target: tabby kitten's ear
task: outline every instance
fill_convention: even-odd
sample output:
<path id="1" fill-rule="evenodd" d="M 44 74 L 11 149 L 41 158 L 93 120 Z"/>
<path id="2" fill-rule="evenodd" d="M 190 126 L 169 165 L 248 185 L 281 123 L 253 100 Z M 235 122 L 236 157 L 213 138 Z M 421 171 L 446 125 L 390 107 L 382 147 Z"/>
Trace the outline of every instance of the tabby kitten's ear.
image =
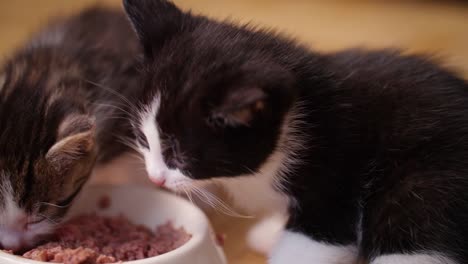
<path id="1" fill-rule="evenodd" d="M 95 154 L 95 124 L 94 119 L 84 115 L 75 115 L 67 118 L 63 121 L 59 128 L 57 141 L 49 150 L 46 155 L 47 162 L 58 171 L 62 172 L 72 167 L 76 162 L 86 158 L 92 158 Z"/>
<path id="2" fill-rule="evenodd" d="M 124 8 L 139 38 L 145 52 L 146 58 L 152 59 L 166 41 L 172 37 L 173 35 L 182 30 L 183 20 L 186 15 L 171 2 L 162 0 L 124 0 Z"/>

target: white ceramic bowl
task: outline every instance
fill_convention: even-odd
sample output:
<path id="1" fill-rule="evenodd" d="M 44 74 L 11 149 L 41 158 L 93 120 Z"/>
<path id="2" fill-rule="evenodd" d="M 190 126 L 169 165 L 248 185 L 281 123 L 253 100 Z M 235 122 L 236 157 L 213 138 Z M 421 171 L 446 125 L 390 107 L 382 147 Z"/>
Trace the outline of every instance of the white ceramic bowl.
<path id="1" fill-rule="evenodd" d="M 111 216 L 122 214 L 129 218 L 134 223 L 144 225 L 154 230 L 157 225 L 163 224 L 170 220 L 176 227 L 183 226 L 188 233 L 192 234 L 192 238 L 187 243 L 175 250 L 159 256 L 135 261 L 123 262 L 131 264 L 221 264 L 227 263 L 226 259 L 222 250 L 215 241 L 208 219 L 200 209 L 183 199 L 167 192 L 148 187 L 127 185 L 122 186 L 102 185 L 97 186 L 89 186 L 85 188 L 77 199 L 74 206 L 70 210 L 70 216 L 82 213 L 95 212 L 101 215 Z M 34 261 L 11 255 L 0 251 L 0 264 L 37 264 L 45 262 Z M 110 207 L 104 210 L 98 208 L 98 204 L 103 195 L 107 196 L 111 199 L 111 203 Z"/>

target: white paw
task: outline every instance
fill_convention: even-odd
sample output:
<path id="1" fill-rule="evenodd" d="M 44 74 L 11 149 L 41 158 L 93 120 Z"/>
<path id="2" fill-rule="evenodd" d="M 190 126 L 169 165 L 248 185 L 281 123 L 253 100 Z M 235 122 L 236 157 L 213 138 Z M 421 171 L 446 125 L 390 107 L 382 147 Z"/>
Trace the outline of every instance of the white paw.
<path id="1" fill-rule="evenodd" d="M 276 242 L 277 242 L 287 220 L 286 216 L 279 214 L 275 214 L 262 219 L 253 226 L 249 231 L 247 235 L 247 243 L 250 248 L 262 254 L 268 255 L 271 251 Z"/>
<path id="2" fill-rule="evenodd" d="M 371 261 L 371 264 L 429 264 L 457 264 L 453 261 L 436 252 L 427 252 L 429 253 L 409 254 L 393 254 L 380 256 Z"/>
<path id="3" fill-rule="evenodd" d="M 285 231 L 281 236 L 280 240 L 273 250 L 269 262 L 271 264 L 287 264 L 291 263 L 298 264 L 354 264 L 357 260 L 357 249 L 354 245 L 340 246 L 332 245 L 316 241 L 302 234 L 288 231 Z"/>

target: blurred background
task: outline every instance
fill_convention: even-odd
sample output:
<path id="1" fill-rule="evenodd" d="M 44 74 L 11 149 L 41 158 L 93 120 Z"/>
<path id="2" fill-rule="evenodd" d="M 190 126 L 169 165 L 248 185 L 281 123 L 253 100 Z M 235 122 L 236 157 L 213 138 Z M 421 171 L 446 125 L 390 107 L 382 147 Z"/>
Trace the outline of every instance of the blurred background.
<path id="1" fill-rule="evenodd" d="M 374 48 L 385 47 L 400 47 L 411 52 L 428 52 L 438 54 L 448 65 L 458 67 L 467 77 L 468 73 L 468 1 L 418 1 L 404 0 L 394 1 L 377 0 L 373 1 L 333 0 L 316 1 L 312 0 L 174 0 L 181 7 L 216 18 L 231 18 L 236 21 L 247 22 L 275 28 L 292 36 L 318 50 L 331 51 L 349 47 L 362 46 Z M 20 0 L 12 1 L 0 0 L 0 59 L 5 56 L 51 16 L 72 13 L 86 6 L 99 3 L 120 7 L 120 0 Z"/>
<path id="2" fill-rule="evenodd" d="M 394 47 L 403 49 L 409 52 L 423 52 L 437 55 L 446 65 L 456 70 L 468 78 L 468 1 L 403 1 L 359 1 L 345 0 L 339 1 L 283 0 L 176 0 L 174 2 L 184 9 L 207 15 L 219 19 L 229 18 L 239 22 L 247 22 L 277 29 L 320 51 L 328 52 L 351 47 L 364 47 L 373 48 Z M 99 3 L 120 8 L 121 0 L 24 0 L 0 0 L 0 62 L 4 59 L 30 35 L 52 16 L 71 14 L 87 6 Z M 230 263 L 265 263 L 265 259 L 247 249 L 243 241 L 243 235 L 251 221 L 226 217 L 213 213 L 212 217 L 215 228 L 220 232 L 227 233 L 226 250 Z"/>

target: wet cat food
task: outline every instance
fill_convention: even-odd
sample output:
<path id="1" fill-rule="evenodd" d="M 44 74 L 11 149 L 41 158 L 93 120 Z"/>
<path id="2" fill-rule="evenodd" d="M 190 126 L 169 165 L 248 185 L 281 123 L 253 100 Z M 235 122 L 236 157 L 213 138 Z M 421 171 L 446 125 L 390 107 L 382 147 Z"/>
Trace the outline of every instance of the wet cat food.
<path id="1" fill-rule="evenodd" d="M 61 227 L 57 231 L 54 238 L 49 242 L 41 245 L 23 254 L 23 257 L 39 261 L 72 264 L 95 264 L 112 263 L 142 259 L 155 256 L 169 252 L 185 244 L 192 237 L 182 228 L 176 228 L 169 222 L 157 227 L 154 233 L 144 226 L 132 224 L 128 219 L 122 216 L 114 217 L 103 217 L 92 214 L 78 216 L 67 222 Z"/>

